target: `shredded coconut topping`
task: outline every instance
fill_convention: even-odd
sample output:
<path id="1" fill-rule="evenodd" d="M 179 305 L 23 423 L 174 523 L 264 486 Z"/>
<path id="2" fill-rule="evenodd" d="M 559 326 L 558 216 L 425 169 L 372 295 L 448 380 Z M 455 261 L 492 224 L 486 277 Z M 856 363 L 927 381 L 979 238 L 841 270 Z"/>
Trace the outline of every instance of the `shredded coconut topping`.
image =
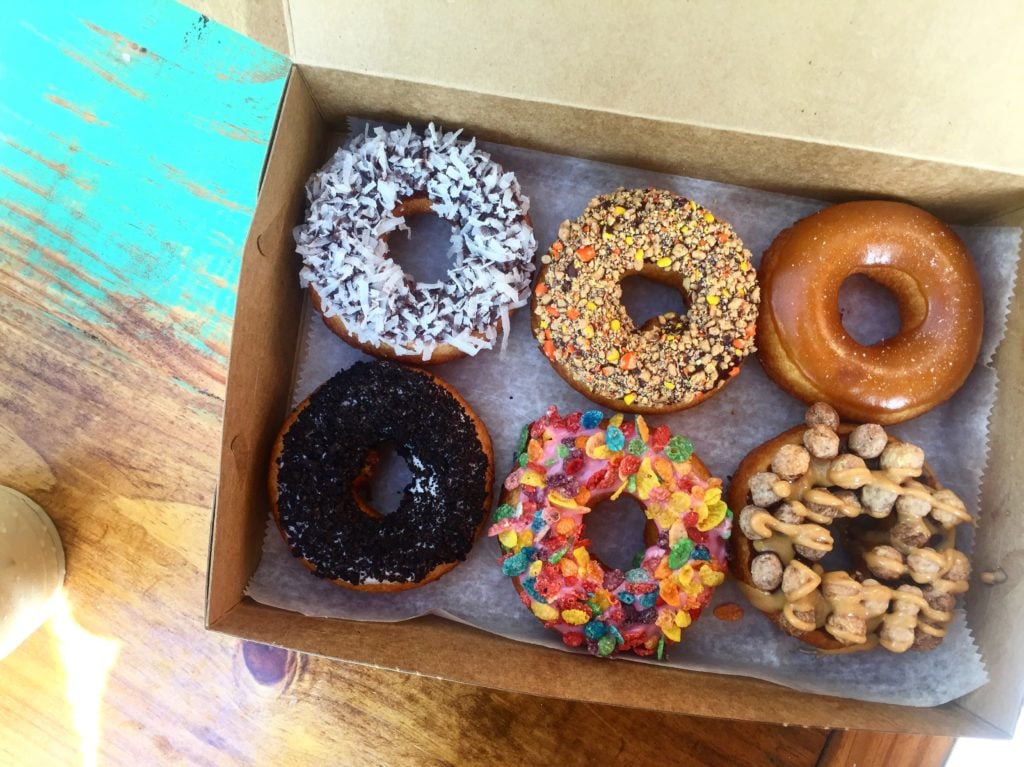
<path id="1" fill-rule="evenodd" d="M 399 354 L 429 359 L 439 345 L 450 344 L 470 355 L 495 344 L 499 323 L 507 336 L 509 311 L 527 303 L 536 242 L 526 215 L 530 206 L 513 173 L 505 171 L 485 152 L 477 150 L 475 140 L 458 141 L 461 131 L 444 133 L 431 124 L 421 136 L 409 126 L 389 132 L 379 126 L 356 137 L 307 182 L 307 220 L 293 232 L 304 265 L 299 275 L 303 288 L 314 287 L 326 317 L 337 316 L 360 342 L 378 346 L 388 344 Z M 389 257 L 385 235 L 396 230 L 408 231 L 405 218 L 396 214 L 396 206 L 412 197 L 425 195 L 437 215 L 454 226 L 448 256 L 453 264 L 444 283 L 418 283 Z"/>

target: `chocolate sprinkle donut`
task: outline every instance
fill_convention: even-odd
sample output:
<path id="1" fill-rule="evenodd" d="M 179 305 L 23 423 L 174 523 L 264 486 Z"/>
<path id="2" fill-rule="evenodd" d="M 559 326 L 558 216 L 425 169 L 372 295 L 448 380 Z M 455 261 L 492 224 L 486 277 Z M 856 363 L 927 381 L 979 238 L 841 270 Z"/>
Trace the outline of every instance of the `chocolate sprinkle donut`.
<path id="1" fill-rule="evenodd" d="M 432 375 L 386 362 L 360 362 L 332 377 L 296 410 L 279 439 L 271 473 L 271 491 L 279 527 L 294 556 L 302 558 L 316 575 L 358 588 L 390 590 L 415 586 L 439 567 L 465 560 L 490 504 L 492 465 L 487 433 L 457 395 Z M 414 478 L 403 492 L 398 510 L 385 516 L 372 517 L 361 508 L 353 486 L 373 453 L 384 443 L 391 443 L 407 463 Z"/>

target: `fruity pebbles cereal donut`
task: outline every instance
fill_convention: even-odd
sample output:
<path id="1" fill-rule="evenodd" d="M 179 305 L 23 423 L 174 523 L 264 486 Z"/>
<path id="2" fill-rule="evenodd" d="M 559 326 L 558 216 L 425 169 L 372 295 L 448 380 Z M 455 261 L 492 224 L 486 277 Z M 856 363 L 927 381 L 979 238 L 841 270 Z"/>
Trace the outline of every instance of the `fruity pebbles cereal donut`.
<path id="1" fill-rule="evenodd" d="M 753 348 L 760 295 L 751 255 L 731 226 L 698 204 L 662 189 L 622 190 L 592 199 L 580 219 L 562 222 L 557 239 L 544 256 L 534 292 L 532 321 L 535 338 L 559 375 L 588 398 L 608 408 L 649 414 L 670 412 L 692 407 L 718 391 L 736 374 Z M 685 315 L 663 314 L 637 327 L 622 303 L 622 279 L 638 275 L 666 284 L 684 294 L 688 308 Z"/>
<path id="2" fill-rule="evenodd" d="M 543 417 L 523 428 L 516 467 L 504 482 L 504 492 L 488 535 L 498 537 L 503 552 L 502 571 L 511 577 L 523 603 L 570 647 L 585 646 L 599 657 L 632 650 L 636 655 L 663 657 L 666 643 L 676 643 L 709 602 L 714 587 L 723 582 L 732 515 L 722 498 L 721 479 L 711 477 L 687 440 L 662 425 L 651 431 L 641 415 L 626 423 L 620 413 L 606 419 L 600 411 L 576 412 L 561 417 L 553 405 Z M 625 492 L 640 501 L 647 519 L 645 534 L 646 549 L 636 554 L 634 567 L 626 572 L 606 566 L 589 550 L 585 517 L 602 501 L 616 498 Z"/>

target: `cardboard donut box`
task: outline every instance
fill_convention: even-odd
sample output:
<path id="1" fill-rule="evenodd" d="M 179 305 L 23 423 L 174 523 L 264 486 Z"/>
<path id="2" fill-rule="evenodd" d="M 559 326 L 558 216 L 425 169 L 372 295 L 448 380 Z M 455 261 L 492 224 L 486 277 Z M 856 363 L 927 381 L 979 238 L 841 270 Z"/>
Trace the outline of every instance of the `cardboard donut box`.
<path id="1" fill-rule="evenodd" d="M 206 621 L 211 630 L 350 662 L 524 693 L 721 718 L 821 727 L 996 737 L 1011 735 L 1024 691 L 1024 515 L 1019 510 L 1024 492 L 1019 436 L 1024 408 L 1024 309 L 1019 286 L 995 364 L 1000 379 L 967 610 L 991 680 L 979 690 L 943 706 L 923 709 L 804 694 L 751 678 L 691 672 L 645 664 L 610 662 L 515 642 L 433 616 L 391 624 L 313 618 L 257 604 L 243 593 L 258 563 L 269 513 L 266 480 L 270 446 L 288 408 L 302 308 L 291 229 L 303 216 L 303 184 L 343 137 L 346 115 L 461 126 L 482 139 L 823 199 L 891 198 L 911 201 L 954 223 L 1024 225 L 1024 154 L 1014 132 L 1024 111 L 1007 90 L 1021 80 L 1024 58 L 965 26 L 955 10 L 931 11 L 929 49 L 943 54 L 922 63 L 902 8 L 890 10 L 892 26 L 870 39 L 856 34 L 861 15 L 829 5 L 799 7 L 800 22 L 791 29 L 792 3 L 747 8 L 739 19 L 714 4 L 587 4 L 587 17 L 559 4 L 480 4 L 472 14 L 462 5 L 261 0 L 254 3 L 193 0 L 192 5 L 289 56 L 292 61 L 241 266 L 224 416 L 221 470 L 211 536 Z M 1001 568 L 1008 579 L 997 587 L 981 584 L 976 574 Z M 879 59 L 885 72 L 919 72 L 913 82 L 881 78 Z M 501 668 L 533 668 L 530 675 L 509 675 L 492 662 L 502 656 Z M 923 88 L 930 111 L 917 111 Z M 1005 47 L 1020 50 L 1008 33 Z"/>

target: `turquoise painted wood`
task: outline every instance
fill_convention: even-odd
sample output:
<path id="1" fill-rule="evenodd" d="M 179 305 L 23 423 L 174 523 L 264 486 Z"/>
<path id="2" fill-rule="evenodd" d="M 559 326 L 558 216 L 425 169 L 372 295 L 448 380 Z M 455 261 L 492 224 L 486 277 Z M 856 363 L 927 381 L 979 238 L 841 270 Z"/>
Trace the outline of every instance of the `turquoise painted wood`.
<path id="1" fill-rule="evenodd" d="M 288 69 L 288 60 L 170 0 L 106 0 L 55 2 L 3 2 L 0 12 L 0 289 L 176 377 L 185 387 L 221 394 L 242 246 L 255 203 L 258 180 Z"/>

